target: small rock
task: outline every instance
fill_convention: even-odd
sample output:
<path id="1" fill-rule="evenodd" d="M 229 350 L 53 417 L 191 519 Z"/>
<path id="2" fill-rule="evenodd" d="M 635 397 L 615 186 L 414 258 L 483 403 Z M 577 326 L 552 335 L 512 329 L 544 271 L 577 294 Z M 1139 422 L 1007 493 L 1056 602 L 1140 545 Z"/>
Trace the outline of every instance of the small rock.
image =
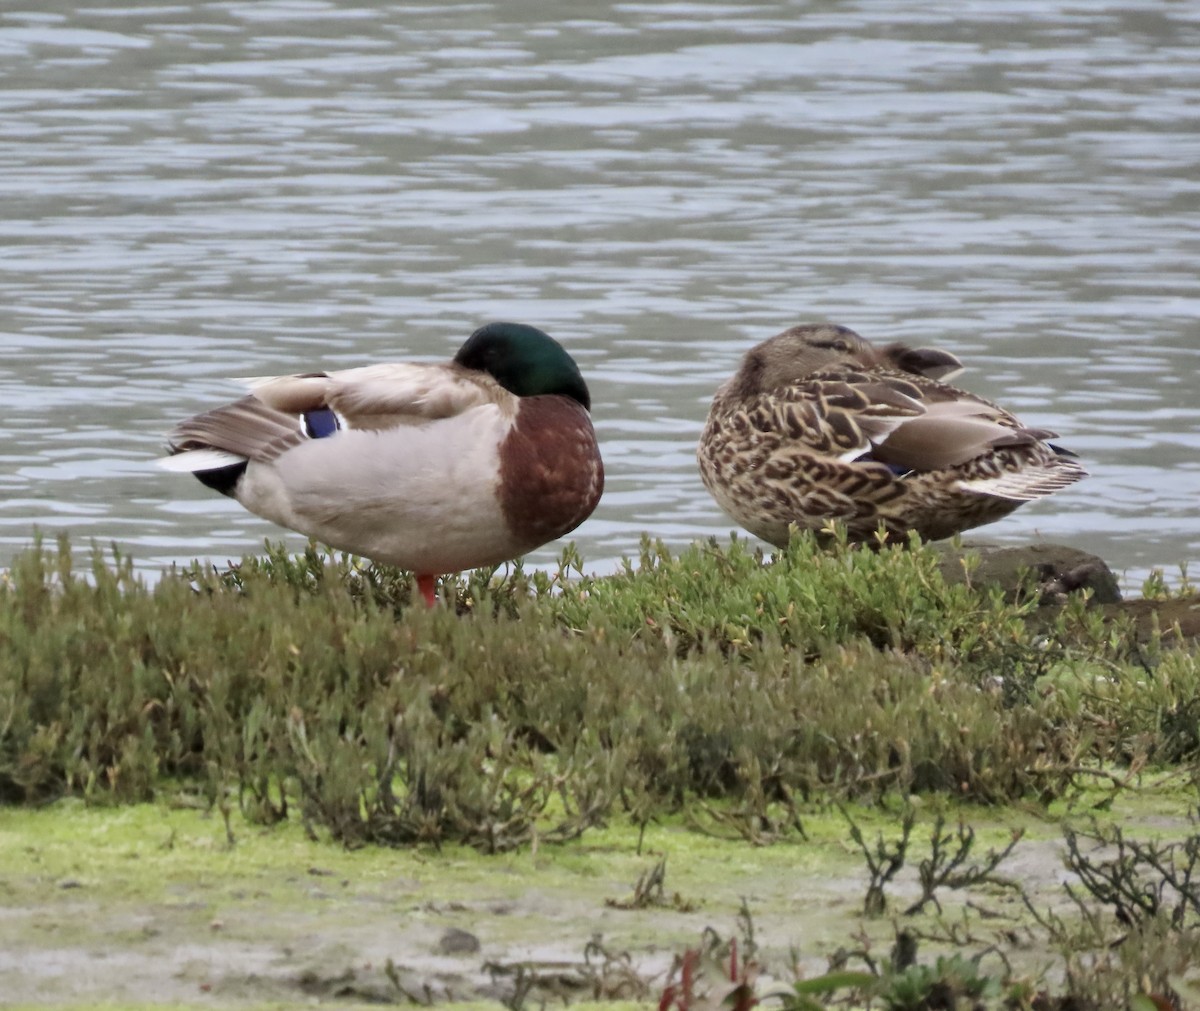
<path id="1" fill-rule="evenodd" d="M 450 927 L 443 934 L 437 944 L 437 952 L 444 955 L 463 955 L 474 954 L 480 951 L 482 945 L 476 935 L 456 927 Z"/>
<path id="2" fill-rule="evenodd" d="M 1061 602 L 1066 594 L 1092 589 L 1092 604 L 1115 604 L 1122 600 L 1117 578 L 1105 562 L 1097 556 L 1073 547 L 1049 543 L 1011 546 L 984 544 L 964 544 L 960 547 L 948 544 L 934 545 L 943 554 L 939 567 L 946 581 L 953 584 L 967 582 L 976 587 L 998 585 L 1010 596 L 1033 590 L 1047 603 Z M 968 574 L 963 561 L 968 556 L 978 556 L 979 562 Z M 1032 573 L 1033 586 L 1026 582 Z"/>

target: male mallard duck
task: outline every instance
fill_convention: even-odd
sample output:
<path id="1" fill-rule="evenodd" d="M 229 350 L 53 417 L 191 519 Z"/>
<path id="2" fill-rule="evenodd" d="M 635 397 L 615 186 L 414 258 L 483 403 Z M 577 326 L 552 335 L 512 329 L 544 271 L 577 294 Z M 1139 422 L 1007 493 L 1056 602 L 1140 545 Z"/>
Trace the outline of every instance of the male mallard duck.
<path id="1" fill-rule="evenodd" d="M 603 467 L 589 415 L 591 397 L 577 365 L 560 344 L 532 325 L 493 323 L 476 330 L 448 364 L 388 363 L 344 370 L 250 380 L 251 395 L 180 423 L 169 435 L 165 469 L 192 472 L 204 484 L 233 498 L 255 514 L 338 548 L 415 572 L 421 594 L 433 605 L 435 576 L 507 561 L 570 532 L 592 513 L 603 492 Z"/>
<path id="2" fill-rule="evenodd" d="M 820 324 L 795 326 L 747 351 L 738 372 L 716 392 L 697 453 L 702 479 L 722 509 L 753 534 L 780 547 L 787 543 L 790 525 L 817 530 L 833 519 L 843 523 L 852 541 L 872 540 L 880 526 L 894 539 L 915 531 L 925 540 L 935 540 L 1003 517 L 1025 502 L 1051 494 L 1087 475 L 1070 453 L 1048 442 L 1055 433 L 1025 427 L 1017 418 L 993 403 L 940 381 L 962 370 L 959 360 L 947 352 L 893 345 L 878 350 L 846 327 Z"/>

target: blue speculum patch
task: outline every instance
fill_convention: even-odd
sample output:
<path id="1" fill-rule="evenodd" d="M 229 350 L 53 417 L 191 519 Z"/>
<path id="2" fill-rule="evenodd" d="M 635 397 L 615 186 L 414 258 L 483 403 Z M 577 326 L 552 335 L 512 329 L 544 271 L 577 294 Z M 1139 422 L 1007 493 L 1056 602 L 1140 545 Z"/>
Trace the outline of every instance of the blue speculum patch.
<path id="1" fill-rule="evenodd" d="M 320 408 L 303 413 L 302 419 L 305 432 L 311 438 L 317 439 L 331 436 L 339 430 L 340 426 L 335 412 L 329 408 Z"/>

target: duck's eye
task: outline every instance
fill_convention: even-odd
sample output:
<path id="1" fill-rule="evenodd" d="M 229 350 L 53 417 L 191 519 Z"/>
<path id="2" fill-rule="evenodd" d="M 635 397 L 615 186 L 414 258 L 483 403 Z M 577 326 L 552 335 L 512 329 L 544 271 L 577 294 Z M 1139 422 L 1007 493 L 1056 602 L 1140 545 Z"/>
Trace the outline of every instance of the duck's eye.
<path id="1" fill-rule="evenodd" d="M 813 342 L 813 346 L 843 353 L 848 353 L 851 349 L 848 342 L 839 338 Z"/>

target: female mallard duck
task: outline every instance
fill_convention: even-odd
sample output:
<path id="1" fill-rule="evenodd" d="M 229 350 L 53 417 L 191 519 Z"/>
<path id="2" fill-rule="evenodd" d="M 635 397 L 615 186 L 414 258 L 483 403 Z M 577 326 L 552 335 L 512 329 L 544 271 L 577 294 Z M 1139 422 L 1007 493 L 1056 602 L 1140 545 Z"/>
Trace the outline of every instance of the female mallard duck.
<path id="1" fill-rule="evenodd" d="M 959 361 L 947 352 L 894 345 L 878 350 L 846 327 L 818 324 L 793 327 L 747 351 L 738 373 L 717 391 L 697 452 L 702 480 L 721 508 L 751 533 L 780 547 L 788 542 L 790 525 L 818 530 L 834 519 L 845 526 L 852 541 L 870 541 L 881 527 L 889 538 L 903 538 L 910 530 L 931 541 L 1004 517 L 1023 503 L 1051 494 L 1087 475 L 1072 454 L 1048 442 L 1055 433 L 1027 427 L 998 405 L 939 381 L 962 370 Z"/>
<path id="2" fill-rule="evenodd" d="M 509 560 L 570 532 L 592 513 L 603 490 L 603 467 L 590 418 L 590 393 L 573 359 L 555 340 L 533 326 L 496 322 L 478 329 L 447 364 L 388 363 L 345 370 L 250 380 L 250 396 L 186 420 L 170 433 L 165 469 L 192 472 L 204 484 L 235 499 L 253 513 L 343 550 L 413 571 L 426 602 L 434 603 L 434 576 Z"/>

